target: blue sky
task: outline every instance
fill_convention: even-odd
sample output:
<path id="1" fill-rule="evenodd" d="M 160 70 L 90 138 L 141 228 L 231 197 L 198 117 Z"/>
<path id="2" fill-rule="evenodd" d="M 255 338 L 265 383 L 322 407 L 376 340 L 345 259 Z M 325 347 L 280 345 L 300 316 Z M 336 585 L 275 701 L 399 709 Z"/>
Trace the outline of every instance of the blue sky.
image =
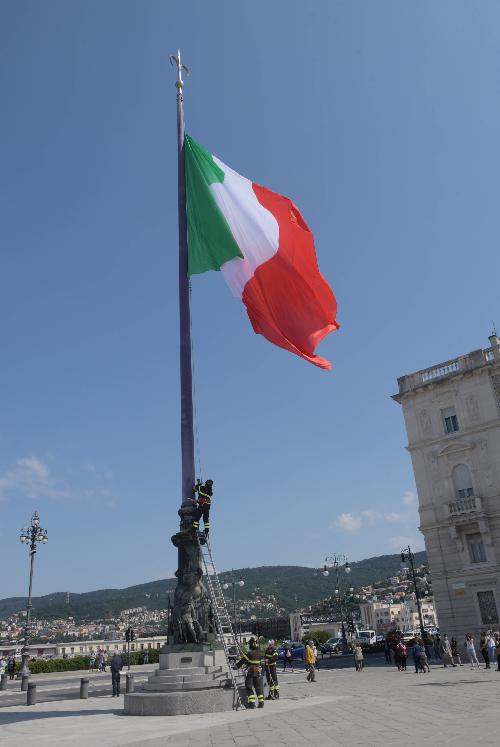
<path id="1" fill-rule="evenodd" d="M 26 593 L 28 556 L 17 535 L 36 507 L 51 539 L 38 555 L 34 593 L 128 585 L 173 574 L 177 558 L 169 538 L 176 529 L 180 482 L 178 370 L 176 136 L 174 73 L 167 57 L 179 47 L 192 72 L 185 89 L 187 129 L 197 140 L 244 176 L 293 198 L 315 234 L 319 265 L 337 295 L 341 328 L 318 349 L 335 364 L 329 374 L 253 335 L 242 305 L 232 297 L 218 272 L 193 278 L 193 316 L 198 420 L 202 476 L 214 478 L 213 543 L 219 568 L 277 564 L 320 565 L 325 555 L 340 551 L 353 560 L 399 550 L 404 542 L 420 543 L 414 484 L 401 411 L 391 399 L 398 376 L 486 345 L 494 318 L 500 324 L 498 289 L 499 253 L 500 8 L 496 2 L 382 0 L 212 2 L 5 0 L 0 7 L 0 159 L 1 324 L 0 453 L 0 597 Z"/>

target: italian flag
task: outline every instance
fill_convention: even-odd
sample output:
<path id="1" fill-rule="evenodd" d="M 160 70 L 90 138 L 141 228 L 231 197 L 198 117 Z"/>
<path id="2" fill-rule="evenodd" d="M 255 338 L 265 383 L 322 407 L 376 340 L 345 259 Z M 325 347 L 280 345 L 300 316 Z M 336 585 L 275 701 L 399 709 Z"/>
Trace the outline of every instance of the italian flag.
<path id="1" fill-rule="evenodd" d="M 220 270 L 234 295 L 243 301 L 254 330 L 276 345 L 289 351 L 324 369 L 331 369 L 330 362 L 314 354 L 315 348 L 326 335 L 337 329 L 335 296 L 320 272 L 317 264 L 313 236 L 298 209 L 291 200 L 254 183 L 234 171 L 186 135 L 184 141 L 188 235 L 188 276 L 212 270 Z"/>

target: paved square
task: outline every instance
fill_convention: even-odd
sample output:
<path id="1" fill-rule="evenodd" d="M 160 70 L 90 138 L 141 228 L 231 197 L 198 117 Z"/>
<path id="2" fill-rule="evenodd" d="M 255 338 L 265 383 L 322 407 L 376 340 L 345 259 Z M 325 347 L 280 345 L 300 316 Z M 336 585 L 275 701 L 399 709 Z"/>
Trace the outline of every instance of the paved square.
<path id="1" fill-rule="evenodd" d="M 0 742 L 3 747 L 18 745 L 74 747 L 115 747 L 128 745 L 132 747 L 244 747 L 354 745 L 468 745 L 499 745 L 500 672 L 493 669 L 470 670 L 468 666 L 454 668 L 434 666 L 428 674 L 415 674 L 411 668 L 401 674 L 393 667 L 367 667 L 362 674 L 349 669 L 320 671 L 316 683 L 306 683 L 304 671 L 281 676 L 281 696 L 278 702 L 266 702 L 264 710 L 172 717 L 125 717 L 121 711 L 123 700 L 106 697 L 47 703 L 32 707 L 18 706 L 0 708 Z"/>

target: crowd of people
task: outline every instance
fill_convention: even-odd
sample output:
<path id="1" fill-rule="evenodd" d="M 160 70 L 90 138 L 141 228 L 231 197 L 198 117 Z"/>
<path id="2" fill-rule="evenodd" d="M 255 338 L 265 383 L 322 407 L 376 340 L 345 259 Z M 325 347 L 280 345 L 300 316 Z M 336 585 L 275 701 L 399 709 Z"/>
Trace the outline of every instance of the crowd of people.
<path id="1" fill-rule="evenodd" d="M 459 643 L 455 637 L 449 639 L 446 633 L 441 636 L 437 634 L 424 640 L 420 637 L 416 637 L 411 648 L 411 654 L 416 673 L 424 673 L 430 671 L 428 660 L 432 658 L 443 663 L 444 667 L 463 666 Z M 490 631 L 480 633 L 479 648 L 486 669 L 490 669 L 492 663 L 497 663 L 497 671 L 500 671 L 500 631 Z M 401 635 L 392 638 L 387 638 L 384 645 L 384 650 L 387 663 L 392 664 L 392 659 L 400 672 L 407 670 L 408 647 Z M 475 639 L 473 633 L 467 633 L 462 648 L 472 669 L 476 667 L 480 669 L 480 665 L 475 646 Z"/>

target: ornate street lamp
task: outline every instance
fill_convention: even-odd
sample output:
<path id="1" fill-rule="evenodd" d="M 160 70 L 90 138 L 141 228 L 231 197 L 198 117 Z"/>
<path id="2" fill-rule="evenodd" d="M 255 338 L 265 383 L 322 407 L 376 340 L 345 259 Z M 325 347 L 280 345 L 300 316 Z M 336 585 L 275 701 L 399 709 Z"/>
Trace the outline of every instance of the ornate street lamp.
<path id="1" fill-rule="evenodd" d="M 346 593 L 345 584 L 345 580 L 342 574 L 348 575 L 351 571 L 346 555 L 335 554 L 326 557 L 323 569 L 323 574 L 326 578 L 332 570 L 335 575 L 335 582 L 334 595 L 340 609 L 342 637 L 342 646 L 344 653 L 348 649 L 344 618 L 344 605 Z M 350 589 L 351 593 L 354 589 Z"/>
<path id="2" fill-rule="evenodd" d="M 28 545 L 30 554 L 30 569 L 29 590 L 26 614 L 26 621 L 24 635 L 24 644 L 21 651 L 22 657 L 22 666 L 18 676 L 29 676 L 30 672 L 28 664 L 29 658 L 29 647 L 30 625 L 32 602 L 32 589 L 34 558 L 37 550 L 37 543 L 41 543 L 46 544 L 48 540 L 47 531 L 40 526 L 39 514 L 35 511 L 32 517 L 30 526 L 21 529 L 20 539 L 21 543 Z"/>
<path id="3" fill-rule="evenodd" d="M 234 628 L 235 636 L 237 633 L 236 603 L 236 586 L 243 587 L 245 582 L 241 577 L 238 581 L 235 580 L 234 575 L 234 571 L 232 568 L 231 575 L 231 579 L 223 581 L 222 588 L 226 591 L 232 585 L 233 601 L 233 610 Z M 240 624 L 239 638 L 241 644 L 241 626 Z"/>

